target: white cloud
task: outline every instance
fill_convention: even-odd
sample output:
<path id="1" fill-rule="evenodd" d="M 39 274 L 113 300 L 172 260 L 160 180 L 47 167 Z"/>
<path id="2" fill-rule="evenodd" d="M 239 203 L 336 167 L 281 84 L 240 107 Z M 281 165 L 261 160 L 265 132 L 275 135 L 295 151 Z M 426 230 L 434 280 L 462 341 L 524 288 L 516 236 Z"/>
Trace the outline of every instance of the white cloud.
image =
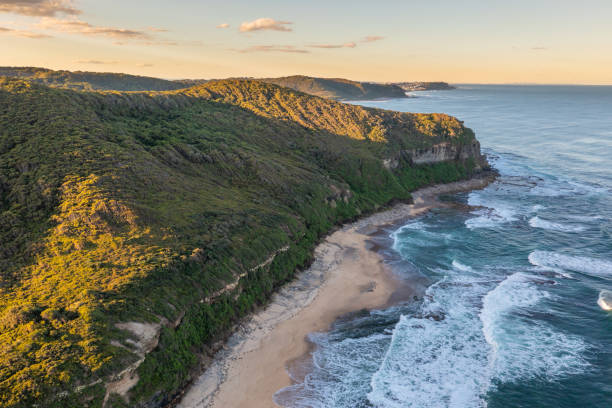
<path id="1" fill-rule="evenodd" d="M 354 48 L 358 45 L 354 42 L 347 42 L 349 43 L 337 44 L 312 44 L 307 47 L 316 48 L 330 49 L 345 48 Z"/>
<path id="2" fill-rule="evenodd" d="M 380 41 L 384 39 L 386 37 L 380 36 L 367 36 L 363 38 L 361 42 L 366 43 Z"/>
<path id="3" fill-rule="evenodd" d="M 60 13 L 72 15 L 80 14 L 81 11 L 73 7 L 71 0 L 0 0 L 0 12 L 6 12 L 30 16 L 54 16 Z"/>
<path id="4" fill-rule="evenodd" d="M 276 52 L 295 53 L 299 53 L 304 54 L 309 52 L 308 50 L 304 50 L 290 45 L 257 45 L 253 46 L 243 49 L 235 50 L 242 53 L 255 52 Z"/>
<path id="5" fill-rule="evenodd" d="M 151 35 L 142 31 L 112 27 L 96 26 L 76 18 L 68 19 L 59 19 L 51 17 L 44 17 L 38 25 L 40 28 L 63 32 L 92 36 L 102 36 L 120 39 L 151 40 Z"/>
<path id="6" fill-rule="evenodd" d="M 244 22 L 240 25 L 239 30 L 241 32 L 246 32 L 262 30 L 268 30 L 288 32 L 292 31 L 292 29 L 286 26 L 293 24 L 292 22 L 282 21 L 278 21 L 271 18 L 260 18 L 250 22 Z"/>
<path id="7" fill-rule="evenodd" d="M 51 38 L 51 36 L 46 34 L 39 33 L 25 30 L 17 30 L 4 27 L 0 27 L 0 34 L 5 34 L 14 36 L 19 37 L 34 39 Z"/>
<path id="8" fill-rule="evenodd" d="M 225 28 L 229 28 L 231 26 L 227 23 L 221 23 L 216 26 L 216 28 L 225 29 Z"/>
<path id="9" fill-rule="evenodd" d="M 153 32 L 168 32 L 169 30 L 163 28 L 153 27 L 147 27 L 147 30 Z"/>

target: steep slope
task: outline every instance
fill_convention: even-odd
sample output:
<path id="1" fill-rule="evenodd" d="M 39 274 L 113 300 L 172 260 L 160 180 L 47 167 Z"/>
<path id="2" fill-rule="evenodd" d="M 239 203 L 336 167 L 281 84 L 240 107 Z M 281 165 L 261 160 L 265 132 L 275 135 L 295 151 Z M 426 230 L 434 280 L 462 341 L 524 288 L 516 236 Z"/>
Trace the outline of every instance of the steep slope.
<path id="1" fill-rule="evenodd" d="M 405 91 L 409 92 L 416 91 L 441 90 L 449 90 L 456 89 L 455 87 L 445 82 L 401 82 L 392 84 L 401 88 Z"/>
<path id="2" fill-rule="evenodd" d="M 84 72 L 80 71 L 73 72 L 64 70 L 58 71 L 43 68 L 27 67 L 0 67 L 0 76 L 5 76 L 26 79 L 43 85 L 80 90 L 106 90 L 129 91 L 154 91 L 175 90 L 189 86 L 192 84 L 166 80 L 157 78 L 148 77 L 117 73 Z"/>
<path id="3" fill-rule="evenodd" d="M 401 98 L 406 97 L 405 93 L 400 87 L 390 84 L 379 84 L 364 82 L 358 82 L 345 79 L 335 78 L 317 78 L 298 75 L 278 78 L 270 78 L 260 79 L 262 81 L 293 89 L 302 92 L 317 96 L 333 99 L 342 100 L 358 100 L 384 98 Z"/>
<path id="4" fill-rule="evenodd" d="M 485 164 L 473 134 L 456 119 L 445 115 L 418 115 L 363 108 L 314 97 L 266 83 L 244 80 L 216 81 L 179 91 L 144 93 L 94 93 L 50 88 L 26 81 L 0 77 L 0 405 L 10 407 L 51 406 L 59 407 L 116 406 L 162 405 L 186 382 L 206 347 L 223 338 L 237 319 L 265 302 L 271 292 L 309 262 L 314 243 L 334 225 L 397 199 L 410 199 L 410 191 L 425 184 L 465 178 Z"/>

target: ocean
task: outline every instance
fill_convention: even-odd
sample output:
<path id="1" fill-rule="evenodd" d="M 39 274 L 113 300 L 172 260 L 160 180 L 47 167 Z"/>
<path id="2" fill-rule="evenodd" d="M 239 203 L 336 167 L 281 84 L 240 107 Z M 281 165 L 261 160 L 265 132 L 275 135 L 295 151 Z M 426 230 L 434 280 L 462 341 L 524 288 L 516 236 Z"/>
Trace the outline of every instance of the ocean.
<path id="1" fill-rule="evenodd" d="M 501 173 L 499 179 L 484 190 L 443 197 L 457 205 L 437 210 L 384 231 L 378 240 L 388 248 L 382 254 L 399 276 L 419 284 L 416 298 L 383 310 L 364 311 L 339 319 L 329 332 L 310 334 L 314 349 L 310 370 L 303 381 L 278 393 L 276 398 L 296 407 L 458 407 L 539 407 L 612 407 L 612 312 L 605 310 L 612 286 L 612 87 L 461 85 L 457 90 L 414 93 L 416 98 L 358 102 L 362 105 L 409 112 L 442 112 L 456 116 L 475 132 L 490 162 Z"/>

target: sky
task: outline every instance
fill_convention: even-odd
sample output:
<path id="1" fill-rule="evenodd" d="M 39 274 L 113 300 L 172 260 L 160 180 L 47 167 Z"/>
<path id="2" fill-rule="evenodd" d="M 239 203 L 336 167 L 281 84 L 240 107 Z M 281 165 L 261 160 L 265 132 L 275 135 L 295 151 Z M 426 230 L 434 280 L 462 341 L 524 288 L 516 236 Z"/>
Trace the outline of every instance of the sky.
<path id="1" fill-rule="evenodd" d="M 298 74 L 327 77 L 340 77 L 365 81 L 445 81 L 453 83 L 525 83 L 612 84 L 612 0 L 511 0 L 422 0 L 351 0 L 266 0 L 262 1 L 164 0 L 0 0 L 0 66 L 31 66 L 72 70 L 118 72 L 175 79 L 181 78 L 270 77 Z"/>

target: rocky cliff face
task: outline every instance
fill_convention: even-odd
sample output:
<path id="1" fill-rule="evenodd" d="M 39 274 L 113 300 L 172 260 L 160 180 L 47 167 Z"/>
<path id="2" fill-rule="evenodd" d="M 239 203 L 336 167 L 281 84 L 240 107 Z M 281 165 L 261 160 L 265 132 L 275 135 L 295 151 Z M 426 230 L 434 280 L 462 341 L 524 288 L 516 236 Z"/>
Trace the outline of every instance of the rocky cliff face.
<path id="1" fill-rule="evenodd" d="M 441 163 L 442 162 L 473 159 L 475 163 L 475 170 L 478 171 L 488 167 L 487 159 L 481 153 L 480 144 L 476 139 L 467 144 L 455 144 L 448 142 L 444 142 L 425 148 L 407 150 L 403 150 L 393 157 L 385 160 L 384 163 L 387 168 L 396 168 L 399 164 L 401 159 L 407 160 L 409 163 L 417 165 Z"/>
<path id="2" fill-rule="evenodd" d="M 404 152 L 413 164 L 429 164 L 455 160 L 466 160 L 471 158 L 476 160 L 478 163 L 482 162 L 483 158 L 480 152 L 480 146 L 478 141 L 474 140 L 471 144 L 463 145 L 452 144 L 447 142 L 437 144 L 429 148 L 417 149 Z"/>

